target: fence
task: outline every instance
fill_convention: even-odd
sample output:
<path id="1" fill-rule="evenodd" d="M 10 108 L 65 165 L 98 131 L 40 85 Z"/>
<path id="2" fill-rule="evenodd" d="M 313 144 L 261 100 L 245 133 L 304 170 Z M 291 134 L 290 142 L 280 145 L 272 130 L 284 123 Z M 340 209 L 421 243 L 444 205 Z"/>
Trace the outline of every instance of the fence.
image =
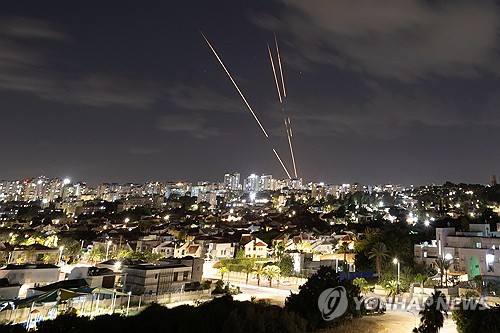
<path id="1" fill-rule="evenodd" d="M 64 304 L 57 305 L 55 303 L 48 303 L 41 305 L 36 305 L 36 302 L 32 307 L 11 309 L 5 310 L 0 314 L 0 322 L 7 323 L 26 323 L 28 319 L 38 321 L 50 319 L 50 313 L 55 309 L 58 311 L 64 311 L 71 307 L 75 308 L 78 314 L 84 316 L 95 316 L 104 314 L 119 313 L 125 314 L 128 306 L 129 314 L 137 313 L 142 308 L 153 302 L 160 304 L 165 304 L 191 301 L 211 298 L 211 290 L 207 290 L 180 292 L 161 295 L 142 295 L 138 296 L 134 295 L 130 296 L 130 304 L 127 296 L 117 297 L 113 305 L 111 295 L 88 294 L 90 296 L 77 298 Z"/>

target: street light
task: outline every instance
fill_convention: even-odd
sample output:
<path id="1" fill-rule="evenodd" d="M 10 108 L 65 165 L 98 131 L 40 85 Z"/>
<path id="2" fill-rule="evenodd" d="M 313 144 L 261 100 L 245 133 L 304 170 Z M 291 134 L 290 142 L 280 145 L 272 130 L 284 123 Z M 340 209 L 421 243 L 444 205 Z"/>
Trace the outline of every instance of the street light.
<path id="1" fill-rule="evenodd" d="M 110 239 L 107 243 L 106 254 L 106 260 L 108 260 L 109 250 L 110 246 L 112 245 L 112 241 Z"/>
<path id="2" fill-rule="evenodd" d="M 62 259 L 62 255 L 64 248 L 64 246 L 60 246 L 59 251 L 59 258 L 58 262 L 61 263 Z"/>
<path id="3" fill-rule="evenodd" d="M 400 263 L 398 259 L 396 258 L 394 258 L 393 261 L 394 264 L 397 264 L 397 290 L 398 296 L 400 293 Z"/>
<path id="4" fill-rule="evenodd" d="M 128 298 L 127 305 L 126 314 L 128 317 L 130 304 L 131 291 L 130 291 L 126 294 L 128 294 Z"/>

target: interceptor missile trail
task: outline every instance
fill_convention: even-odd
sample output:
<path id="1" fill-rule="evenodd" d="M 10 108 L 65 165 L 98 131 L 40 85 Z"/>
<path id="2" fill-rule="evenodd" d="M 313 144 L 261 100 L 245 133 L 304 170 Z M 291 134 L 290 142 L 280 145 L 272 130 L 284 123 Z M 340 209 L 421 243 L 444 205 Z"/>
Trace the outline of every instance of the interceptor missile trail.
<path id="1" fill-rule="evenodd" d="M 287 135 L 290 151 L 292 159 L 293 166 L 294 170 L 295 178 L 298 178 L 297 173 L 296 165 L 295 160 L 293 149 L 292 140 L 292 135 L 290 123 L 290 118 L 288 118 L 287 133 L 289 135 Z"/>
<path id="2" fill-rule="evenodd" d="M 284 170 L 290 179 L 291 179 L 291 177 L 288 171 L 282 161 L 275 149 L 273 147 L 273 151 L 277 158 L 281 164 Z"/>
<path id="3" fill-rule="evenodd" d="M 273 73 L 277 90 L 280 103 L 282 104 L 283 103 L 282 99 L 279 85 L 278 81 L 275 67 L 272 54 L 270 49 L 269 44 L 267 46 L 271 64 L 272 66 Z"/>
<path id="4" fill-rule="evenodd" d="M 284 123 L 288 142 L 294 171 L 295 178 L 298 178 L 295 159 L 294 154 L 292 140 L 292 135 L 290 118 L 286 116 L 285 110 L 284 103 L 282 98 L 277 76 L 275 64 L 273 58 L 272 53 L 268 43 L 268 51 L 272 68 L 279 99 L 281 106 L 281 108 L 284 114 Z M 286 93 L 282 68 L 281 63 L 281 59 L 277 39 L 275 33 L 275 44 L 278 62 L 281 78 L 282 87 L 283 91 L 283 98 L 286 97 Z"/>
<path id="5" fill-rule="evenodd" d="M 231 81 L 241 97 L 250 111 L 256 121 L 260 127 L 266 138 L 269 138 L 269 136 L 253 110 L 246 99 L 236 83 L 224 64 L 213 47 L 212 46 L 204 34 L 203 34 L 200 29 L 200 32 L 203 37 L 210 48 L 228 76 Z"/>
<path id="6" fill-rule="evenodd" d="M 260 127 L 267 139 L 269 136 L 253 110 L 246 99 L 236 83 L 226 67 L 211 44 L 200 29 L 200 33 L 203 37 L 213 53 L 226 73 L 229 78 L 238 92 L 240 96 L 243 100 L 256 121 Z M 288 171 L 282 161 L 275 148 L 272 149 L 272 150 L 286 173 L 289 179 L 292 179 Z M 278 91 L 279 93 L 279 86 Z M 274 64 L 273 67 L 274 70 Z M 276 81 L 277 84 L 277 78 Z M 276 78 L 276 73 L 275 76 Z"/>
<path id="7" fill-rule="evenodd" d="M 275 42 L 275 44 L 277 55 L 279 67 L 281 78 L 281 80 L 283 92 L 284 97 L 286 97 L 286 90 L 284 80 L 283 72 L 281 63 L 281 59 L 278 44 L 276 34 L 274 34 Z"/>

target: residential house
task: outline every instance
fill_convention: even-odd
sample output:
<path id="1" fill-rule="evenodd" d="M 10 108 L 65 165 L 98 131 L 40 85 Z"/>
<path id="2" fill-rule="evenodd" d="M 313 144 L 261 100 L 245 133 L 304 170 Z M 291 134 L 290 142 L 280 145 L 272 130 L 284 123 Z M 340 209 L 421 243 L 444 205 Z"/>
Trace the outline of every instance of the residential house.
<path id="1" fill-rule="evenodd" d="M 450 272 L 455 275 L 460 274 L 470 280 L 476 276 L 480 275 L 487 279 L 500 279 L 500 232 L 491 232 L 489 224 L 469 224 L 469 232 L 457 232 L 454 227 L 442 228 L 436 228 L 436 239 L 429 243 L 416 244 L 414 247 L 414 257 L 416 262 L 425 264 L 429 267 L 437 269 L 436 258 L 450 260 L 452 264 L 450 268 Z"/>
<path id="2" fill-rule="evenodd" d="M 7 278 L 10 284 L 17 284 L 21 285 L 19 296 L 24 296 L 29 288 L 32 288 L 52 283 L 58 281 L 60 277 L 60 267 L 50 264 L 10 264 L 0 270 L 0 278 Z"/>
<path id="3" fill-rule="evenodd" d="M 260 239 L 252 236 L 248 234 L 243 234 L 240 243 L 243 247 L 244 252 L 244 256 L 250 258 L 268 258 L 268 245 Z"/>
<path id="4" fill-rule="evenodd" d="M 162 263 L 148 264 L 126 267 L 122 270 L 126 275 L 124 286 L 124 291 L 129 291 L 136 295 L 159 295 L 171 292 L 182 290 L 185 284 L 192 282 L 191 276 L 193 268 L 183 264 L 173 264 L 168 262 Z"/>

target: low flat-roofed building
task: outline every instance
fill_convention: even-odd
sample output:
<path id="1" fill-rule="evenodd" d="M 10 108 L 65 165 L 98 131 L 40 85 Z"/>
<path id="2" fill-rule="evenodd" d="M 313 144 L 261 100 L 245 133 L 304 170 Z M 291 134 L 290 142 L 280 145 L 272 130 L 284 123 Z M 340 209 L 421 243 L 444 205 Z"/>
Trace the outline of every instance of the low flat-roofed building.
<path id="1" fill-rule="evenodd" d="M 60 267 L 50 264 L 20 264 L 18 265 L 10 264 L 0 270 L 0 278 L 7 278 L 10 284 L 17 284 L 22 285 L 18 296 L 24 296 L 29 288 L 40 287 L 58 281 L 60 276 Z"/>
<path id="2" fill-rule="evenodd" d="M 123 273 L 125 273 L 124 291 L 137 295 L 149 294 L 150 295 L 159 295 L 171 292 L 183 290 L 185 284 L 192 282 L 192 267 L 182 264 L 174 264 L 167 262 L 159 262 L 154 264 L 146 264 L 127 267 L 123 268 Z"/>

